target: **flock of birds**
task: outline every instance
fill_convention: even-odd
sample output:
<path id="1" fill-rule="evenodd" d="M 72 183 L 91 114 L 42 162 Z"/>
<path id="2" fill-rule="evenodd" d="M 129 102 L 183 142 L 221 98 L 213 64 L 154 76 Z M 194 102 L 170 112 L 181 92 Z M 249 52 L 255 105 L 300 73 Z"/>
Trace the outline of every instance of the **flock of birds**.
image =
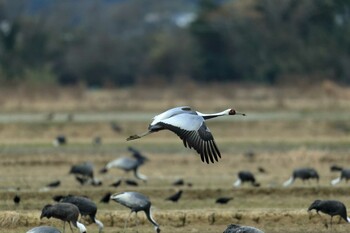
<path id="1" fill-rule="evenodd" d="M 154 117 L 146 132 L 138 135 L 133 135 L 127 138 L 128 141 L 138 139 L 150 134 L 164 130 L 170 130 L 180 137 L 185 147 L 193 148 L 200 156 L 202 162 L 211 163 L 218 161 L 221 157 L 220 151 L 214 140 L 212 133 L 206 125 L 204 121 L 217 117 L 228 115 L 240 115 L 245 116 L 245 114 L 236 112 L 234 109 L 228 109 L 217 113 L 207 114 L 192 110 L 190 107 L 185 106 L 183 107 L 177 107 L 166 111 Z M 72 225 L 79 230 L 80 233 L 87 233 L 86 227 L 78 221 L 80 216 L 87 216 L 99 227 L 99 233 L 103 231 L 104 226 L 102 222 L 96 218 L 97 206 L 93 201 L 86 197 L 69 195 L 53 198 L 59 203 L 44 205 L 40 218 L 56 218 L 63 221 L 63 232 L 65 232 L 65 224 L 68 223 L 73 233 Z M 112 200 L 130 209 L 131 213 L 125 223 L 125 228 L 132 212 L 144 211 L 148 220 L 154 227 L 156 233 L 161 232 L 160 227 L 153 217 L 151 210 L 151 202 L 148 197 L 138 192 L 133 192 L 128 191 L 115 194 L 108 193 L 100 200 L 106 202 Z M 147 176 L 139 172 L 139 169 L 148 159 L 139 152 L 133 148 L 129 147 L 129 149 L 133 154 L 133 158 L 125 157 L 119 158 L 109 162 L 100 172 L 105 173 L 112 168 L 118 168 L 128 172 L 132 171 L 135 177 L 143 182 L 147 182 Z M 330 223 L 332 227 L 332 217 L 338 215 L 347 222 L 350 222 L 345 205 L 339 201 L 333 200 L 316 200 L 309 206 L 308 211 L 314 210 L 323 212 L 331 216 Z M 94 176 L 93 169 L 93 164 L 86 162 L 71 167 L 70 173 L 75 175 L 76 180 L 83 184 L 89 183 L 93 185 L 101 185 L 101 181 Z M 301 168 L 293 171 L 292 176 L 282 186 L 289 186 L 297 179 L 307 180 L 314 179 L 319 180 L 319 176 L 316 170 L 312 168 Z M 253 174 L 249 171 L 239 171 L 237 180 L 232 186 L 237 187 L 243 183 L 248 182 L 257 187 L 261 185 L 257 182 Z M 262 231 L 254 227 L 231 224 L 227 228 L 223 233 L 236 233 L 240 232 L 251 233 L 262 233 Z M 47 226 L 39 226 L 28 231 L 27 233 L 59 233 L 61 231 L 53 227 Z M 331 181 L 332 186 L 344 179 L 346 180 L 350 179 L 350 170 L 335 167 L 334 171 L 340 171 L 340 177 Z M 165 199 L 170 201 L 177 202 L 183 194 L 183 190 L 180 190 L 173 195 Z M 233 197 L 220 197 L 215 202 L 219 204 L 227 204 Z M 62 135 L 56 138 L 56 145 L 68 143 Z M 112 184 L 115 188 L 123 182 L 119 180 Z M 180 180 L 175 183 L 183 185 L 184 181 Z M 100 137 L 94 141 L 101 142 Z M 133 183 L 129 181 L 130 186 Z M 115 124 L 113 128 L 117 128 Z"/>

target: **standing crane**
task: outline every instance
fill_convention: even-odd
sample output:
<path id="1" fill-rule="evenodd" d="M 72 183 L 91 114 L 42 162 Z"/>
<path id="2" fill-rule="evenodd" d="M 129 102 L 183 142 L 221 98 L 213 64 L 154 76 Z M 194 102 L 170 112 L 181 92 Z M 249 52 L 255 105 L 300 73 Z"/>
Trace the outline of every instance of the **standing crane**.
<path id="1" fill-rule="evenodd" d="M 123 193 L 119 193 L 112 195 L 110 199 L 115 201 L 120 204 L 131 209 L 131 211 L 127 220 L 126 220 L 124 228 L 126 228 L 128 219 L 129 219 L 131 214 L 134 212 L 136 213 L 136 219 L 137 217 L 137 212 L 142 211 L 144 211 L 148 220 L 152 223 L 156 232 L 156 233 L 160 233 L 160 230 L 159 225 L 153 218 L 151 211 L 151 203 L 149 199 L 149 198 L 142 194 L 137 192 L 121 192 Z"/>
<path id="2" fill-rule="evenodd" d="M 318 173 L 315 169 L 311 168 L 300 168 L 294 170 L 292 175 L 288 180 L 283 183 L 283 186 L 286 187 L 290 185 L 298 178 L 303 180 L 303 181 L 311 179 L 316 179 L 318 183 L 319 179 L 319 177 Z"/>
<path id="3" fill-rule="evenodd" d="M 82 217 L 88 215 L 92 221 L 93 222 L 97 224 L 99 228 L 99 233 L 101 233 L 103 229 L 104 226 L 102 222 L 97 219 L 96 220 L 97 206 L 93 201 L 85 197 L 79 196 L 75 196 L 69 195 L 64 197 L 63 197 L 60 202 L 65 203 L 69 203 L 73 204 L 77 206 Z"/>
<path id="4" fill-rule="evenodd" d="M 167 129 L 178 135 L 183 141 L 184 147 L 194 148 L 201 157 L 202 161 L 207 163 L 217 161 L 221 156 L 220 152 L 208 127 L 206 126 L 205 121 L 213 118 L 228 115 L 245 115 L 245 114 L 236 112 L 234 109 L 228 109 L 218 113 L 206 114 L 193 110 L 187 106 L 177 107 L 168 110 L 154 117 L 146 132 L 139 135 L 133 135 L 127 138 L 128 142 L 130 140 L 138 139 L 152 133 Z"/>
<path id="5" fill-rule="evenodd" d="M 339 177 L 332 180 L 331 183 L 333 185 L 334 185 L 338 184 L 341 180 L 345 179 L 345 180 L 347 183 L 350 178 L 350 169 L 346 168 L 348 169 L 341 169 L 340 175 Z"/>
<path id="6" fill-rule="evenodd" d="M 63 227 L 63 233 L 65 233 L 65 223 L 68 222 L 71 230 L 73 233 L 73 230 L 71 226 L 71 222 L 76 228 L 78 228 L 80 233 L 87 233 L 86 227 L 81 223 L 78 222 L 79 215 L 79 211 L 78 207 L 73 204 L 69 203 L 58 203 L 53 205 L 49 204 L 43 207 L 40 219 L 44 217 L 51 218 L 51 217 L 56 218 L 62 220 L 64 224 Z"/>

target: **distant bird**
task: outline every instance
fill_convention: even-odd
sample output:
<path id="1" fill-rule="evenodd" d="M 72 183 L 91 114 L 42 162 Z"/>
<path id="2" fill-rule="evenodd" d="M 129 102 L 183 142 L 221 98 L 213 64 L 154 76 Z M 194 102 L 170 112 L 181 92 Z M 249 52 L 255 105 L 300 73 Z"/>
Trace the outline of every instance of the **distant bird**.
<path id="1" fill-rule="evenodd" d="M 181 186 L 185 184 L 184 180 L 182 179 L 183 178 L 179 179 L 173 182 L 172 185 L 177 186 Z"/>
<path id="2" fill-rule="evenodd" d="M 19 204 L 21 199 L 19 195 L 16 194 L 13 199 L 13 200 L 15 204 Z"/>
<path id="3" fill-rule="evenodd" d="M 290 185 L 298 178 L 303 180 L 303 181 L 311 179 L 316 179 L 318 183 L 319 181 L 319 177 L 318 173 L 315 169 L 311 168 L 300 168 L 294 170 L 292 176 L 288 180 L 283 183 L 283 187 L 284 185 L 285 187 Z"/>
<path id="4" fill-rule="evenodd" d="M 319 214 L 319 210 L 320 211 L 331 216 L 330 226 L 331 225 L 332 227 L 332 220 L 333 216 L 339 215 L 342 218 L 347 222 L 350 222 L 350 218 L 347 215 L 347 211 L 345 206 L 342 202 L 335 200 L 315 200 L 310 206 L 307 211 L 316 210 L 317 214 Z"/>
<path id="5" fill-rule="evenodd" d="M 64 197 L 66 196 L 63 195 L 56 195 L 52 197 L 53 200 L 57 202 L 58 202 Z"/>
<path id="6" fill-rule="evenodd" d="M 111 200 L 113 200 L 122 205 L 131 209 L 131 213 L 135 212 L 137 218 L 137 212 L 142 211 L 144 211 L 148 220 L 152 223 L 156 232 L 156 233 L 160 233 L 161 229 L 160 231 L 159 225 L 153 218 L 151 211 L 151 203 L 149 199 L 149 198 L 142 194 L 137 192 L 121 192 L 123 193 L 118 193 L 111 196 Z M 130 217 L 130 215 L 129 214 L 129 218 L 126 220 L 124 229 L 127 225 L 127 222 Z"/>
<path id="7" fill-rule="evenodd" d="M 97 146 L 101 145 L 102 143 L 102 138 L 98 136 L 97 135 L 94 139 L 93 137 L 93 144 Z"/>
<path id="8" fill-rule="evenodd" d="M 112 193 L 108 192 L 101 198 L 100 202 L 105 203 L 109 203 L 111 194 Z"/>
<path id="9" fill-rule="evenodd" d="M 67 144 L 67 140 L 65 136 L 63 135 L 59 135 L 53 140 L 52 144 L 53 142 L 53 145 L 57 147 L 58 146 L 65 145 Z"/>
<path id="10" fill-rule="evenodd" d="M 114 132 L 118 133 L 122 132 L 122 128 L 119 124 L 115 122 L 111 122 L 110 124 L 111 128 Z"/>
<path id="11" fill-rule="evenodd" d="M 201 113 L 197 111 L 193 111 L 190 107 L 185 106 L 183 107 L 178 107 L 170 109 L 154 117 L 148 128 L 148 131 L 139 135 L 133 135 L 126 139 L 129 141 L 140 138 L 152 133 L 167 129 L 178 135 L 183 141 L 185 147 L 194 148 L 201 157 L 202 161 L 207 163 L 217 161 L 221 156 L 220 152 L 209 129 L 205 124 L 205 120 L 226 115 L 246 115 L 241 113 L 237 113 L 234 109 L 228 109 L 219 113 L 207 114 Z"/>
<path id="12" fill-rule="evenodd" d="M 257 168 L 258 172 L 263 173 L 267 173 L 265 169 L 266 168 L 264 168 L 260 166 Z"/>
<path id="13" fill-rule="evenodd" d="M 89 216 L 92 222 L 96 223 L 98 225 L 99 229 L 99 233 L 101 233 L 103 229 L 104 226 L 102 222 L 97 219 L 96 218 L 97 209 L 97 205 L 91 200 L 88 198 L 80 196 L 75 196 L 70 195 L 63 197 L 60 202 L 65 203 L 69 203 L 73 204 L 77 206 L 82 216 Z"/>
<path id="14" fill-rule="evenodd" d="M 54 117 L 54 113 L 53 112 L 49 112 L 46 116 L 46 120 L 48 121 L 52 121 Z"/>
<path id="15" fill-rule="evenodd" d="M 126 185 L 133 186 L 138 186 L 138 183 L 136 181 L 128 179 L 126 179 L 125 182 Z"/>
<path id="16" fill-rule="evenodd" d="M 67 121 L 73 121 L 74 119 L 74 114 L 72 113 L 68 113 L 67 116 Z"/>
<path id="17" fill-rule="evenodd" d="M 54 188 L 59 187 L 61 183 L 60 180 L 56 180 L 56 181 L 51 182 L 46 185 L 46 187 L 50 188 Z"/>
<path id="18" fill-rule="evenodd" d="M 332 165 L 330 168 L 330 171 L 333 172 L 341 171 L 344 169 L 340 166 L 336 165 Z"/>
<path id="19" fill-rule="evenodd" d="M 242 226 L 234 224 L 229 224 L 227 228 L 223 233 L 264 233 L 264 232 L 256 228 L 249 226 Z"/>
<path id="20" fill-rule="evenodd" d="M 121 184 L 122 180 L 120 179 L 118 179 L 118 180 L 111 184 L 110 186 L 115 187 L 119 187 Z"/>
<path id="21" fill-rule="evenodd" d="M 71 223 L 77 228 L 78 228 L 80 233 L 87 233 L 86 227 L 81 223 L 78 222 L 79 215 L 79 211 L 78 207 L 73 204 L 69 203 L 56 203 L 58 204 L 51 205 L 49 204 L 43 207 L 40 219 L 44 218 L 42 217 L 47 217 L 48 219 L 52 217 L 55 218 L 62 220 L 64 224 L 63 227 L 63 233 L 65 232 L 65 223 L 68 222 L 72 232 L 73 232 L 71 225 Z"/>
<path id="22" fill-rule="evenodd" d="M 27 233 L 61 233 L 61 231 L 54 227 L 48 226 L 41 226 L 33 228 L 26 232 Z"/>
<path id="23" fill-rule="evenodd" d="M 242 183 L 249 182 L 254 186 L 256 187 L 260 186 L 260 184 L 256 182 L 256 180 L 253 174 L 249 171 L 241 171 L 238 173 L 238 177 L 237 180 L 233 185 L 236 187 L 240 186 Z"/>
<path id="24" fill-rule="evenodd" d="M 220 204 L 226 204 L 231 200 L 234 198 L 230 197 L 219 197 L 221 198 L 217 198 L 215 202 L 215 203 Z"/>
<path id="25" fill-rule="evenodd" d="M 133 171 L 135 177 L 146 182 L 147 180 L 147 176 L 143 175 L 144 174 L 139 173 L 139 170 L 140 166 L 144 164 L 145 160 L 139 159 L 135 159 L 127 157 L 122 157 L 120 158 L 119 158 L 109 162 L 104 168 L 100 170 L 100 173 L 106 173 L 109 169 L 114 168 L 118 168 L 123 170 L 126 172 Z"/>
<path id="26" fill-rule="evenodd" d="M 183 192 L 184 191 L 180 190 L 179 191 L 165 199 L 166 200 L 172 201 L 173 202 L 177 202 L 181 197 Z"/>
<path id="27" fill-rule="evenodd" d="M 244 153 L 244 157 L 245 157 L 250 160 L 252 160 L 256 157 L 256 153 L 252 150 L 249 150 Z"/>
<path id="28" fill-rule="evenodd" d="M 331 183 L 333 185 L 334 185 L 338 184 L 341 180 L 345 179 L 345 180 L 347 183 L 350 178 L 350 169 L 342 169 L 340 173 L 340 176 L 337 178 L 332 180 Z"/>

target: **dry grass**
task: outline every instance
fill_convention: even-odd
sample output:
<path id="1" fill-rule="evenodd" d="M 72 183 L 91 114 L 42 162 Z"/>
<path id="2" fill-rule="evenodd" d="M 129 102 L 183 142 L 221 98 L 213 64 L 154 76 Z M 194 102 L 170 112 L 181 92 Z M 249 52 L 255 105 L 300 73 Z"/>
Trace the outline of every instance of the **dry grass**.
<path id="1" fill-rule="evenodd" d="M 325 226 L 326 216 L 307 213 L 306 209 L 314 199 L 337 199 L 350 206 L 348 198 L 348 184 L 342 183 L 332 188 L 329 181 L 338 175 L 329 171 L 329 166 L 335 164 L 350 167 L 349 147 L 350 143 L 348 118 L 350 90 L 325 82 L 318 90 L 314 89 L 309 91 L 293 89 L 276 90 L 263 87 L 259 88 L 228 86 L 200 87 L 190 85 L 184 88 L 159 91 L 139 88 L 101 91 L 70 90 L 60 91 L 52 90 L 54 97 L 39 91 L 29 96 L 25 90 L 17 90 L 18 97 L 11 96 L 2 98 L 0 105 L 3 110 L 2 114 L 36 112 L 44 117 L 34 121 L 0 122 L 0 232 L 26 232 L 29 228 L 43 224 L 62 227 L 62 223 L 56 220 L 39 218 L 41 208 L 48 203 L 52 203 L 52 196 L 62 194 L 87 195 L 99 205 L 98 218 L 106 224 L 105 233 L 122 232 L 125 219 L 129 213 L 127 209 L 115 203 L 103 204 L 98 201 L 107 192 L 119 192 L 127 190 L 135 190 L 144 193 L 150 197 L 154 206 L 155 219 L 160 223 L 163 232 L 223 232 L 228 224 L 233 223 L 256 226 L 270 233 L 285 232 L 330 232 Z M 232 105 L 248 114 L 248 118 L 215 120 L 207 122 L 223 155 L 219 163 L 208 165 L 202 163 L 194 151 L 183 147 L 180 140 L 170 132 L 163 132 L 135 141 L 126 143 L 125 138 L 133 133 L 145 131 L 149 121 L 148 117 L 135 120 L 128 118 L 126 112 L 135 115 L 140 112 L 148 114 L 177 105 L 191 105 L 204 111 L 217 111 Z M 123 184 L 117 188 L 108 186 L 120 177 L 133 177 L 118 170 L 113 170 L 106 174 L 97 173 L 107 162 L 117 157 L 128 155 L 127 146 L 134 146 L 146 154 L 151 160 L 139 171 L 149 177 L 149 181 L 136 187 L 130 187 Z M 85 161 L 94 162 L 96 174 L 103 182 L 102 187 L 80 186 L 69 173 L 70 166 Z M 282 183 L 289 178 L 294 168 L 306 166 L 315 167 L 321 175 L 320 183 L 296 181 L 291 187 L 283 188 Z M 257 188 L 246 185 L 234 189 L 232 185 L 239 170 L 252 170 L 261 186 Z M 83 121 L 83 114 L 89 115 L 97 113 L 115 113 L 124 130 L 120 133 L 112 132 L 108 120 L 98 118 L 88 121 Z M 139 214 L 140 226 L 136 227 L 133 217 L 126 232 L 155 232 L 143 214 Z M 59 120 L 47 121 L 44 116 L 50 111 L 62 113 L 62 120 L 66 112 L 75 112 L 76 118 L 72 121 Z M 52 139 L 60 133 L 68 136 L 68 146 L 55 148 L 51 144 Z M 163 200 L 180 188 L 185 191 L 179 203 L 171 203 Z M 57 179 L 61 180 L 61 187 L 40 193 L 40 188 Z M 229 204 L 221 206 L 214 203 L 218 196 L 230 196 L 234 198 Z M 183 178 L 194 186 L 175 187 L 170 184 L 178 178 Z M 333 232 L 348 232 L 347 224 L 342 222 L 333 226 Z M 94 146 L 90 143 L 95 136 L 102 136 L 102 146 Z M 23 200 L 16 206 L 11 199 L 18 193 Z M 97 232 L 97 227 L 85 221 L 90 232 Z M 252 150 L 256 155 L 251 159 L 243 154 Z M 264 168 L 267 173 L 258 173 L 258 167 Z M 338 114 L 327 114 L 330 109 Z M 288 117 L 295 112 L 297 117 Z"/>

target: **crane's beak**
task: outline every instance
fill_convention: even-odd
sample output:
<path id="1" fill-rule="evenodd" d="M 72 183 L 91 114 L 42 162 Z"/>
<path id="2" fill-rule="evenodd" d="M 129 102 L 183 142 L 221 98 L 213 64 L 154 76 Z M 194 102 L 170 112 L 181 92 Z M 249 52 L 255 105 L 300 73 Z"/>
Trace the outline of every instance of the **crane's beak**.
<path id="1" fill-rule="evenodd" d="M 239 115 L 246 116 L 246 115 L 247 114 L 243 113 L 236 112 L 235 115 Z"/>

